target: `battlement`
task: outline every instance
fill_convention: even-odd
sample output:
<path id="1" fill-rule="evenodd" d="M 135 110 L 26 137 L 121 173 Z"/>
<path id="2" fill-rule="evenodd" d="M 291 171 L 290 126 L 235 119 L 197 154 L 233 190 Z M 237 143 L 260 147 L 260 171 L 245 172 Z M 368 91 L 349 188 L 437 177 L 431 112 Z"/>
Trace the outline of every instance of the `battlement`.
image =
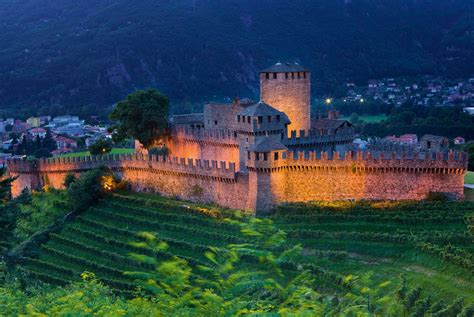
<path id="1" fill-rule="evenodd" d="M 332 144 L 352 142 L 353 138 L 353 133 L 340 133 L 329 135 L 320 130 L 292 130 L 289 136 L 284 136 L 282 143 L 283 144 L 290 147 L 306 147 L 317 146 L 323 144 L 327 144 L 332 143 Z"/>
<path id="2" fill-rule="evenodd" d="M 197 142 L 227 144 L 238 146 L 237 132 L 233 130 L 227 129 L 194 129 L 187 127 L 175 127 L 172 132 L 172 137 L 187 142 Z"/>
<path id="3" fill-rule="evenodd" d="M 348 168 L 354 171 L 390 171 L 432 173 L 449 173 L 464 174 L 467 168 L 467 155 L 463 152 L 452 151 L 448 152 L 417 152 L 413 153 L 401 152 L 380 152 L 356 151 L 338 152 L 298 151 L 296 152 L 290 151 L 283 153 L 283 157 L 268 155 L 266 161 L 260 160 L 250 166 L 259 171 L 269 172 L 307 168 L 329 169 L 336 168 Z"/>
<path id="4" fill-rule="evenodd" d="M 204 160 L 187 158 L 167 157 L 154 155 L 132 154 L 120 154 L 118 155 L 86 156 L 80 157 L 74 157 L 52 158 L 29 161 L 21 159 L 14 159 L 7 161 L 7 167 L 9 172 L 13 174 L 46 173 L 74 173 L 92 169 L 104 165 L 114 170 L 131 169 L 149 169 L 157 172 L 170 173 L 179 173 L 196 176 L 207 177 L 229 181 L 235 180 L 236 168 L 234 163 L 228 163 L 224 161 Z"/>

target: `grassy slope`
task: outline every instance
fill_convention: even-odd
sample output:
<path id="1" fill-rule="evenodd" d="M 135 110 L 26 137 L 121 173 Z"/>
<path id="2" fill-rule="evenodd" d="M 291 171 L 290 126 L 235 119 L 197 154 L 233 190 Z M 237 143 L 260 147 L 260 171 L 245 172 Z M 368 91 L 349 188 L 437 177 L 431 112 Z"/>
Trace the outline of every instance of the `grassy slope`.
<path id="1" fill-rule="evenodd" d="M 108 154 L 130 154 L 135 152 L 135 150 L 134 149 L 120 148 L 115 148 Z M 89 151 L 83 151 L 85 152 L 81 152 L 69 153 L 57 156 L 58 157 L 75 157 L 86 156 L 90 155 Z"/>
<path id="2" fill-rule="evenodd" d="M 398 287 L 401 273 L 405 274 L 410 287 L 420 286 L 436 298 L 452 300 L 460 295 L 474 302 L 474 280 L 467 270 L 421 251 L 408 242 L 390 242 L 385 238 L 372 238 L 378 233 L 400 234 L 404 239 L 427 231 L 454 232 L 461 236 L 459 247 L 473 254 L 472 242 L 466 233 L 465 215 L 474 213 L 474 204 L 451 205 L 452 216 L 443 217 L 439 223 L 431 222 L 425 215 L 441 213 L 451 206 L 428 205 L 428 211 L 417 211 L 415 206 L 407 206 L 403 212 L 419 220 L 413 224 L 403 224 L 396 214 L 374 209 L 362 211 L 365 220 L 342 215 L 337 209 L 324 217 L 318 215 L 309 217 L 299 216 L 293 207 L 284 208 L 281 214 L 271 216 L 277 225 L 288 232 L 289 243 L 302 243 L 305 252 L 300 261 L 314 264 L 328 271 L 344 275 L 362 275 L 373 271 L 373 282 L 392 281 L 392 288 Z M 127 242 L 134 240 L 134 234 L 139 231 L 155 232 L 170 245 L 169 252 L 187 259 L 192 264 L 207 262 L 203 254 L 208 246 L 224 246 L 229 243 L 246 242 L 237 228 L 223 223 L 216 219 L 204 216 L 192 204 L 190 209 L 181 207 L 183 203 L 145 194 L 128 194 L 108 199 L 83 214 L 42 247 L 37 258 L 30 258 L 21 269 L 48 282 L 63 284 L 79 278 L 80 273 L 86 270 L 94 272 L 108 284 L 123 291 L 132 291 L 135 285 L 121 272 L 144 269 L 140 264 L 129 259 L 128 253 L 135 251 Z M 333 277 L 319 277 L 321 290 L 333 292 L 339 289 Z M 300 237 L 299 233 L 304 230 L 317 230 L 321 236 Z M 342 237 L 346 232 L 358 232 L 367 233 L 365 238 Z M 170 254 L 159 254 L 159 258 L 166 258 Z M 289 278 L 293 273 L 287 269 L 286 273 Z"/>

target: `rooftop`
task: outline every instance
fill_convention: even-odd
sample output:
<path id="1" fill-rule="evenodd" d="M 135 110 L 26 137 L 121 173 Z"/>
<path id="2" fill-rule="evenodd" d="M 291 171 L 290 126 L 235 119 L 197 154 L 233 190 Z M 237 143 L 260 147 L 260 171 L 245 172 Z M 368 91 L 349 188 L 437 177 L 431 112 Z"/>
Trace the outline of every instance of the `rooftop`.
<path id="1" fill-rule="evenodd" d="M 272 66 L 261 71 L 261 73 L 275 73 L 294 72 L 309 72 L 309 70 L 295 62 L 295 63 L 278 62 Z"/>
<path id="2" fill-rule="evenodd" d="M 288 117 L 285 113 L 281 112 L 269 105 L 265 103 L 260 101 L 260 102 L 256 103 L 253 105 L 249 106 L 240 112 L 239 114 L 243 116 L 274 116 L 279 115 L 289 121 Z"/>
<path id="3" fill-rule="evenodd" d="M 254 152 L 268 152 L 278 150 L 288 150 L 288 148 L 274 138 L 268 137 L 266 137 L 250 147 L 248 150 Z"/>

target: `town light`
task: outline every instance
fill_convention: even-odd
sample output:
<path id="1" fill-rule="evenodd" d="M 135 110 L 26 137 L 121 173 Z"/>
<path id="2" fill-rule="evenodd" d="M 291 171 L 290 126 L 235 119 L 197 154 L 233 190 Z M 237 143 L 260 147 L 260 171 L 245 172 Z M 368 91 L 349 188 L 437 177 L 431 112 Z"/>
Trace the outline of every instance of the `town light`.
<path id="1" fill-rule="evenodd" d="M 327 104 L 331 104 L 332 100 L 331 98 L 326 98 L 325 103 Z"/>
<path id="2" fill-rule="evenodd" d="M 364 101 L 364 98 L 361 98 L 360 101 L 360 103 L 364 103 L 365 99 Z"/>

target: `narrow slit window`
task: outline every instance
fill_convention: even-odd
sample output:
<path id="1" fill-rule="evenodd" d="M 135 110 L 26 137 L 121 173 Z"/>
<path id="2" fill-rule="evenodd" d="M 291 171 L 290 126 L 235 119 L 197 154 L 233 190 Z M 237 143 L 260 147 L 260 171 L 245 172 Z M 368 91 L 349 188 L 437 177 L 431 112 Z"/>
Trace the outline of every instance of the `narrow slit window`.
<path id="1" fill-rule="evenodd" d="M 279 158 L 279 154 L 280 153 L 276 152 L 274 154 L 274 160 L 278 160 Z"/>

